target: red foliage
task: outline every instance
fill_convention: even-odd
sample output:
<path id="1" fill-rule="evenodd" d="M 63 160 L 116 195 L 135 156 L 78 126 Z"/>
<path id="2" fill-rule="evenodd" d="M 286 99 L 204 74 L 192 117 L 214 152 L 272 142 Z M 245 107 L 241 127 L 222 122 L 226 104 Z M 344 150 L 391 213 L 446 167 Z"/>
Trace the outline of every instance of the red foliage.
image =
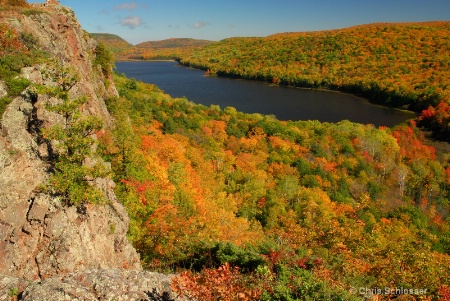
<path id="1" fill-rule="evenodd" d="M 265 197 L 261 197 L 257 202 L 257 207 L 260 209 L 264 208 L 266 205 L 266 199 Z"/>
<path id="2" fill-rule="evenodd" d="M 122 180 L 122 181 L 126 186 L 134 188 L 134 189 L 138 195 L 143 205 L 147 206 L 148 204 L 147 200 L 145 196 L 145 192 L 149 190 L 152 186 L 152 185 L 150 181 L 140 182 L 136 180 Z"/>
<path id="3" fill-rule="evenodd" d="M 258 300 L 261 295 L 261 291 L 256 289 L 249 288 L 242 275 L 237 267 L 232 268 L 227 262 L 226 264 L 216 269 L 206 269 L 199 274 L 194 274 L 188 271 L 183 273 L 179 276 L 175 277 L 172 283 L 172 288 L 176 293 L 186 297 L 200 301 L 214 301 L 218 300 L 229 301 L 241 300 L 245 301 L 250 300 Z"/>
<path id="4" fill-rule="evenodd" d="M 439 289 L 438 293 L 440 297 L 440 299 L 438 300 L 445 301 L 450 301 L 450 286 L 442 286 L 440 290 Z"/>
<path id="5" fill-rule="evenodd" d="M 364 159 L 365 157 L 366 162 L 373 162 L 374 160 L 372 156 L 366 151 L 363 152 Z"/>
<path id="6" fill-rule="evenodd" d="M 434 147 L 426 145 L 423 142 L 424 139 L 422 134 L 419 134 L 416 130 L 415 122 L 411 122 L 410 126 L 406 126 L 400 127 L 393 132 L 393 135 L 396 139 L 400 147 L 400 152 L 401 156 L 409 162 L 422 158 L 427 159 L 432 159 L 434 160 L 436 156 Z"/>
<path id="7" fill-rule="evenodd" d="M 450 105 L 447 101 L 443 100 L 435 107 L 431 106 L 427 109 L 422 111 L 421 115 L 419 118 L 419 123 L 423 126 L 433 131 L 434 135 L 445 140 L 450 140 Z"/>
<path id="8" fill-rule="evenodd" d="M 303 269 L 307 269 L 307 265 L 309 260 L 308 258 L 301 258 L 296 261 L 296 266 Z"/>
<path id="9" fill-rule="evenodd" d="M 0 24 L 0 57 L 11 54 L 15 54 L 19 52 L 26 52 L 27 50 L 26 46 L 22 42 L 19 33 L 15 30 L 11 28 L 4 24 Z"/>
<path id="10" fill-rule="evenodd" d="M 274 265 L 280 262 L 283 258 L 283 253 L 280 251 L 276 251 L 272 250 L 267 256 L 268 260 L 270 261 L 271 265 Z"/>

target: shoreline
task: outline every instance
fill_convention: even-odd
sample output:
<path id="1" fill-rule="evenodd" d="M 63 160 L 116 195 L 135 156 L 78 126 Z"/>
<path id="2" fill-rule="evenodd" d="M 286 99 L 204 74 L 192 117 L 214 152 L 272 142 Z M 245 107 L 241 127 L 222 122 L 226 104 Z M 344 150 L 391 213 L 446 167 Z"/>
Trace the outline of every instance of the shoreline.
<path id="1" fill-rule="evenodd" d="M 176 60 L 174 59 L 157 59 L 153 60 L 135 59 L 121 59 L 119 60 L 115 60 L 114 64 L 115 63 L 120 62 L 176 62 Z"/>
<path id="2" fill-rule="evenodd" d="M 412 115 L 408 120 L 411 120 L 417 118 L 418 112 L 393 106 L 388 106 L 360 95 L 352 93 L 334 89 L 321 87 L 316 88 L 304 87 L 291 86 L 272 83 L 264 80 L 250 79 L 242 77 L 234 77 L 215 74 L 213 75 L 205 75 L 208 76 L 212 76 L 222 78 L 232 79 L 239 80 L 245 80 L 265 83 L 269 86 L 284 88 L 291 88 L 303 90 L 309 90 L 316 91 L 329 92 L 350 95 L 354 96 L 375 106 L 392 109 L 401 112 L 408 113 Z M 115 62 L 152 62 L 178 62 L 180 66 L 193 69 L 200 70 L 205 70 L 203 69 L 194 67 L 182 64 L 175 59 L 156 59 L 152 60 L 136 59 L 126 59 L 122 60 L 116 60 Z"/>
<path id="3" fill-rule="evenodd" d="M 413 120 L 418 117 L 415 112 L 399 108 L 386 106 L 372 101 L 359 95 L 333 89 L 329 89 L 325 87 L 316 87 L 318 88 L 288 86 L 270 83 L 266 81 L 252 79 L 232 77 L 222 76 L 214 74 L 212 76 L 207 74 L 204 69 L 183 65 L 174 60 L 124 60 L 115 62 L 119 64 L 122 63 L 133 62 L 137 63 L 136 67 L 137 68 L 151 68 L 151 66 L 142 64 L 141 67 L 137 67 L 142 62 L 147 63 L 158 62 L 165 62 L 170 65 L 177 64 L 192 70 L 199 70 L 201 77 L 216 77 L 224 79 L 232 79 L 240 81 L 245 81 L 257 83 L 257 82 L 269 88 L 294 88 L 300 91 L 309 91 L 314 94 L 319 93 L 327 93 L 334 92 L 327 97 L 344 97 L 348 96 L 353 98 L 362 104 L 367 105 L 371 105 L 376 112 L 379 110 L 392 110 L 392 112 L 398 112 L 395 114 L 403 115 L 404 117 L 403 121 L 395 124 L 396 125 L 403 123 L 407 123 L 411 120 Z M 368 117 L 369 123 L 373 123 L 377 124 L 377 121 L 373 120 L 373 117 Z M 134 69 L 133 64 L 128 64 L 128 69 Z M 335 95 L 344 95 L 342 96 L 332 96 Z M 294 92 L 285 92 L 289 94 Z M 394 126 L 391 123 L 389 127 Z M 284 93 L 280 89 L 280 93 Z M 157 81 L 156 77 L 154 81 Z M 359 121 L 361 123 L 365 123 L 360 121 Z"/>

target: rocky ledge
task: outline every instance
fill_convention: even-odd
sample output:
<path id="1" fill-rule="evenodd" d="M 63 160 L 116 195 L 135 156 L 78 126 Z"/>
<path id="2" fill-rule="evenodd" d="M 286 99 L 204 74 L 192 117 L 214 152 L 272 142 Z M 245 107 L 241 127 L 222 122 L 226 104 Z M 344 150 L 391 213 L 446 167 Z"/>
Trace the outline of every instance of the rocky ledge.
<path id="1" fill-rule="evenodd" d="M 62 277 L 56 277 L 34 282 L 30 282 L 16 278 L 6 277 L 0 277 L 0 300 L 31 300 L 35 301 L 44 300 L 48 301 L 77 300 L 113 300 L 117 301 L 122 300 L 152 300 L 157 301 L 176 300 L 176 296 L 171 290 L 170 285 L 172 276 L 168 276 L 161 274 L 143 271 L 135 271 L 115 269 L 107 270 L 91 270 L 69 274 Z"/>
<path id="2" fill-rule="evenodd" d="M 49 94 L 39 94 L 29 86 L 20 96 L 13 99 L 0 118 L 0 300 L 172 300 L 174 296 L 170 289 L 171 277 L 142 270 L 138 255 L 126 237 L 129 223 L 127 212 L 114 193 L 114 182 L 107 178 L 98 178 L 89 180 L 104 193 L 108 203 L 101 205 L 84 204 L 77 206 L 70 206 L 57 195 L 53 195 L 41 189 L 51 175 L 51 146 L 41 135 L 42 129 L 64 123 L 62 116 L 46 109 L 48 104 L 54 104 L 62 101 Z M 35 9 L 32 14 L 24 15 L 17 12 L 0 12 L 0 22 L 5 23 L 19 32 L 30 34 L 37 39 L 38 45 L 52 57 L 43 64 L 23 68 L 20 76 L 41 87 L 50 88 L 58 86 L 60 75 L 58 70 L 64 67 L 74 71 L 78 80 L 68 91 L 70 99 L 84 97 L 88 100 L 82 109 L 82 114 L 99 116 L 106 127 L 114 127 L 114 123 L 107 110 L 104 99 L 118 95 L 112 79 L 103 74 L 101 67 L 94 65 L 97 44 L 81 27 L 71 9 L 56 5 L 41 10 Z M 5 86 L 0 80 L 0 97 L 8 96 Z"/>

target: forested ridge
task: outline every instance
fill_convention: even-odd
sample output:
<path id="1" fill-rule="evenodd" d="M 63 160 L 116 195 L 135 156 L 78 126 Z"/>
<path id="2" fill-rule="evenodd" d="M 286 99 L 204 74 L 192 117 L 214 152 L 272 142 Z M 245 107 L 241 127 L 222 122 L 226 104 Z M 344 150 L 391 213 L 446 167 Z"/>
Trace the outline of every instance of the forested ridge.
<path id="1" fill-rule="evenodd" d="M 434 149 L 424 143 L 424 138 L 414 123 L 392 129 L 343 121 L 335 124 L 312 121 L 279 121 L 269 116 L 241 113 L 232 108 L 196 105 L 183 98 L 173 99 L 154 86 L 116 76 L 116 84 L 121 97 L 108 100 L 107 106 L 117 120 L 116 131 L 102 135 L 104 157 L 111 160 L 118 186 L 116 192 L 127 208 L 132 220 L 130 236 L 147 268 L 181 273 L 173 284 L 176 290 L 201 300 L 362 300 L 361 288 L 382 288 L 386 299 L 384 288 L 427 289 L 426 293 L 412 295 L 417 300 L 436 300 L 449 294 L 450 275 L 449 198 L 450 172 L 448 156 L 437 162 Z"/>
<path id="2" fill-rule="evenodd" d="M 377 103 L 390 106 L 409 109 L 420 113 L 424 110 L 429 110 L 421 118 L 421 124 L 434 131 L 435 135 L 444 140 L 450 139 L 450 109 L 449 105 L 450 81 L 450 22 L 429 22 L 427 23 L 395 23 L 362 25 L 344 29 L 316 32 L 292 33 L 278 34 L 262 38 L 230 38 L 201 48 L 181 56 L 181 63 L 187 65 L 207 70 L 208 74 L 262 80 L 288 86 L 335 89 L 364 96 Z"/>
<path id="3" fill-rule="evenodd" d="M 212 43 L 212 41 L 187 38 L 174 38 L 162 40 L 143 42 L 133 46 L 117 35 L 102 33 L 91 33 L 90 35 L 97 41 L 108 46 L 115 56 L 116 60 L 158 60 L 167 59 L 172 60 L 181 57 L 183 53 L 187 53 L 193 49 Z"/>
<path id="4" fill-rule="evenodd" d="M 159 49 L 163 49 L 182 48 L 186 48 L 202 46 L 212 43 L 212 41 L 207 40 L 203 40 L 188 38 L 172 38 L 170 39 L 161 40 L 155 41 L 149 41 L 137 44 L 136 47 L 141 48 L 150 48 L 155 50 Z"/>
<path id="5" fill-rule="evenodd" d="M 100 43 L 107 45 L 109 49 L 113 53 L 119 58 L 121 54 L 122 53 L 127 51 L 132 48 L 135 47 L 117 35 L 104 33 L 90 33 L 90 34 L 94 39 Z"/>

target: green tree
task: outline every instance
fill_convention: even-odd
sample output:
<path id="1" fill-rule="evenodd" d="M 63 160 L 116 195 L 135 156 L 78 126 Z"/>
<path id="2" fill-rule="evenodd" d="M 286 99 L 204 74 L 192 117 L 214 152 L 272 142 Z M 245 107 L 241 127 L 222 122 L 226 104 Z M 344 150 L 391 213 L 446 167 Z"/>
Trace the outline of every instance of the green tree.
<path id="1" fill-rule="evenodd" d="M 96 54 L 95 58 L 94 63 L 96 66 L 100 65 L 101 67 L 102 72 L 108 79 L 112 74 L 112 68 L 114 65 L 114 56 L 112 52 L 102 43 L 99 43 L 96 48 L 95 53 Z"/>
<path id="2" fill-rule="evenodd" d="M 100 118 L 92 116 L 83 116 L 79 108 L 83 104 L 87 101 L 86 97 L 73 100 L 64 100 L 59 104 L 49 106 L 48 110 L 61 114 L 65 119 L 65 123 L 56 125 L 43 130 L 43 137 L 55 142 L 51 144 L 55 146 L 54 155 L 52 161 L 53 172 L 45 188 L 46 191 L 53 193 L 62 197 L 65 202 L 72 205 L 79 205 L 85 203 L 99 203 L 105 201 L 105 197 L 101 191 L 92 184 L 93 179 L 107 176 L 107 171 L 101 162 L 96 162 L 93 149 L 95 148 L 95 140 L 92 136 L 94 133 L 102 128 L 102 122 Z M 95 163 L 86 164 L 88 158 Z"/>

